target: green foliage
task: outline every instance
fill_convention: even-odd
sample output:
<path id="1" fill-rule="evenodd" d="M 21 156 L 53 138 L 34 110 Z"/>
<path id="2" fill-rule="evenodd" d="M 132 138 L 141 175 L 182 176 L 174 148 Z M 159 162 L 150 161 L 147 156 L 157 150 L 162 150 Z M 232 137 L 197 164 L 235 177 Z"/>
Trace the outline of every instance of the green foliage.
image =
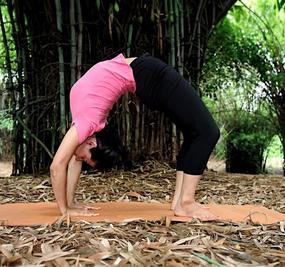
<path id="1" fill-rule="evenodd" d="M 258 73 L 254 68 L 235 63 L 228 66 L 224 64 L 218 65 L 216 60 L 210 61 L 206 64 L 207 68 L 207 74 L 201 85 L 204 95 L 204 100 L 212 112 L 222 131 L 222 137 L 215 150 L 216 155 L 220 158 L 222 157 L 227 159 L 228 172 L 233 170 L 230 168 L 236 168 L 240 171 L 251 173 L 261 172 L 262 168 L 264 151 L 269 144 L 272 137 L 276 132 L 276 117 L 270 111 L 268 102 L 264 101 L 265 97 L 262 91 Z M 234 166 L 234 160 L 244 166 Z M 211 64 L 216 64 L 213 69 Z"/>
<path id="2" fill-rule="evenodd" d="M 11 152 L 10 149 L 10 144 L 11 134 L 13 126 L 13 122 L 10 114 L 6 112 L 0 111 L 0 158 L 10 156 L 6 154 Z"/>
<path id="3" fill-rule="evenodd" d="M 231 143 L 233 144 L 235 148 L 241 151 L 251 151 L 249 150 L 259 151 L 263 152 L 269 144 L 272 138 L 275 133 L 274 128 L 272 128 L 272 123 L 268 119 L 266 115 L 260 114 L 260 112 L 255 112 L 253 113 L 244 111 L 240 111 L 238 115 L 239 119 L 234 121 L 232 125 L 229 123 L 228 127 L 231 127 L 228 130 L 230 134 Z"/>
<path id="4" fill-rule="evenodd" d="M 275 135 L 271 140 L 271 141 L 267 149 L 266 153 L 268 156 L 268 158 L 282 158 L 282 145 L 279 137 L 277 136 L 279 135 Z"/>
<path id="5" fill-rule="evenodd" d="M 99 11 L 101 4 L 101 0 L 96 0 L 96 6 Z"/>
<path id="6" fill-rule="evenodd" d="M 13 122 L 12 118 L 10 114 L 6 112 L 0 111 L 0 130 L 5 130 L 12 131 L 13 126 Z"/>
<path id="7" fill-rule="evenodd" d="M 9 55 L 12 69 L 15 70 L 17 69 L 17 62 L 16 58 L 17 58 L 16 54 L 14 41 L 12 37 L 12 27 L 10 23 L 9 24 L 10 20 L 7 8 L 4 4 L 1 7 L 1 9 L 3 17 L 6 36 L 8 43 L 9 51 Z M 3 76 L 7 73 L 5 58 L 6 57 L 6 53 L 2 37 L 2 32 L 0 35 L 0 75 Z M 4 78 L 0 77 L 2 78 L 1 80 Z"/>
<path id="8" fill-rule="evenodd" d="M 238 172 L 251 173 L 253 174 L 262 172 L 264 164 L 264 153 L 269 144 L 272 137 L 275 133 L 272 123 L 268 120 L 268 116 L 257 110 L 253 112 L 239 111 L 238 116 L 238 120 L 231 120 L 234 122 L 228 124 L 228 135 L 226 141 L 226 170 L 232 172 Z"/>
<path id="9" fill-rule="evenodd" d="M 247 1 L 245 6 L 241 1 L 236 4 L 212 34 L 209 43 L 202 78 L 201 88 L 209 106 L 223 130 L 224 135 L 216 151 L 221 154 L 220 150 L 228 148 L 241 157 L 248 157 L 247 161 L 252 160 L 260 163 L 264 152 L 274 134 L 280 134 L 280 129 L 285 126 L 280 124 L 280 114 L 284 113 L 285 85 L 284 63 L 285 53 L 285 38 L 284 32 L 285 12 L 276 7 L 276 2 L 251 0 Z"/>
<path id="10" fill-rule="evenodd" d="M 213 114 L 221 129 L 221 138 L 215 150 L 215 155 L 219 158 L 226 158 L 227 146 L 229 142 L 235 147 L 235 149 L 249 153 L 254 151 L 253 155 L 257 153 L 257 154 L 262 156 L 265 150 L 269 144 L 273 135 L 275 135 L 277 131 L 276 124 L 276 118 L 270 114 L 270 112 L 264 103 L 260 104 L 257 99 L 252 98 L 244 93 L 244 95 L 234 95 L 234 90 L 227 90 L 226 94 L 216 94 L 217 98 L 209 97 L 204 97 L 204 101 Z"/>
<path id="11" fill-rule="evenodd" d="M 265 90 L 268 92 L 272 90 L 284 90 L 284 69 L 281 67 L 284 66 L 285 48 L 283 44 L 285 43 L 284 27 L 285 23 L 285 12 L 276 10 L 272 1 L 250 1 L 250 7 L 254 9 L 250 11 L 245 7 L 239 4 L 234 7 L 213 33 L 209 42 L 208 57 L 212 63 L 207 68 L 217 67 L 219 69 L 221 65 L 229 67 L 233 67 L 237 70 L 241 67 L 245 68 L 248 67 L 255 68 L 259 76 L 259 78 L 266 86 Z M 263 16 L 258 15 L 260 12 Z"/>
<path id="12" fill-rule="evenodd" d="M 279 10 L 281 10 L 283 6 L 284 8 L 285 4 L 285 0 L 276 0 L 277 4 L 278 11 Z"/>
<path id="13" fill-rule="evenodd" d="M 117 1 L 115 1 L 114 8 L 115 12 L 119 12 L 120 10 L 120 9 L 119 5 Z"/>
<path id="14" fill-rule="evenodd" d="M 116 0 L 113 5 L 113 3 L 110 3 L 109 8 L 109 14 L 114 14 L 116 12 L 117 14 L 120 10 L 120 7 L 118 2 Z"/>

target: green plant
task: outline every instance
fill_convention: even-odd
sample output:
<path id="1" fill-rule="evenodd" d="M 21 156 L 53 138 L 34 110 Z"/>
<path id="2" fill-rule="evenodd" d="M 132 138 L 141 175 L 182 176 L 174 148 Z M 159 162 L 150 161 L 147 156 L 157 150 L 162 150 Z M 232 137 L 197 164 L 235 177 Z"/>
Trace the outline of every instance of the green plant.
<path id="1" fill-rule="evenodd" d="M 0 130 L 3 130 L 12 131 L 13 125 L 13 123 L 12 118 L 10 114 L 6 112 L 0 111 Z"/>
<path id="2" fill-rule="evenodd" d="M 226 144 L 226 167 L 227 171 L 234 172 L 257 173 L 264 171 L 264 153 L 272 138 L 276 134 L 276 130 L 266 116 L 259 111 L 251 112 L 239 111 L 239 119 L 228 125 L 230 128 L 228 129 L 229 133 Z"/>
<path id="3" fill-rule="evenodd" d="M 6 112 L 2 111 L 0 111 L 0 158 L 3 158 L 3 156 L 6 160 L 11 154 L 11 135 L 13 126 L 13 122 L 10 114 Z"/>
<path id="4" fill-rule="evenodd" d="M 247 111 L 251 117 L 258 109 L 263 110 L 270 110 L 267 115 L 261 112 L 264 120 L 272 122 L 272 132 L 276 131 L 280 138 L 283 149 L 282 153 L 285 158 L 285 146 L 284 103 L 285 91 L 284 58 L 285 52 L 283 43 L 285 39 L 284 30 L 285 13 L 281 3 L 276 6 L 276 1 L 272 0 L 268 1 L 262 0 L 252 0 L 245 3 L 241 1 L 236 4 L 213 33 L 208 44 L 207 60 L 203 70 L 203 92 L 218 102 L 217 107 L 214 109 L 220 114 L 217 116 L 220 123 L 225 124 L 226 128 L 231 130 L 231 145 L 237 147 L 237 145 L 243 143 L 247 148 L 254 149 L 253 144 L 260 145 L 259 142 L 263 142 L 262 138 L 270 137 L 271 135 L 262 134 L 262 122 L 258 121 L 259 131 L 254 130 L 255 122 L 246 122 L 250 125 L 253 125 L 252 133 L 248 132 L 247 133 L 241 132 L 233 126 L 240 124 L 244 126 L 245 121 L 238 122 L 241 118 L 240 112 Z M 235 122 L 229 126 L 229 122 Z"/>
<path id="5" fill-rule="evenodd" d="M 283 153 L 282 152 L 282 144 L 278 135 L 274 135 L 270 142 L 270 143 L 265 152 L 268 158 L 282 158 Z"/>

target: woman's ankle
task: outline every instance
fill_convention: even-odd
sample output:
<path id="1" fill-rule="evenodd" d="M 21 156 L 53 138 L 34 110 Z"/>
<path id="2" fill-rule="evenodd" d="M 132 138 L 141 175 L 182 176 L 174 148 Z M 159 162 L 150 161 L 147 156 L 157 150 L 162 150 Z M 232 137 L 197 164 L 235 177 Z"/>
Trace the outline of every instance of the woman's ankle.
<path id="1" fill-rule="evenodd" d="M 184 207 L 195 204 L 196 202 L 194 198 L 187 198 L 189 199 L 185 198 L 187 199 L 180 198 L 179 201 L 178 200 L 180 206 L 183 207 Z"/>

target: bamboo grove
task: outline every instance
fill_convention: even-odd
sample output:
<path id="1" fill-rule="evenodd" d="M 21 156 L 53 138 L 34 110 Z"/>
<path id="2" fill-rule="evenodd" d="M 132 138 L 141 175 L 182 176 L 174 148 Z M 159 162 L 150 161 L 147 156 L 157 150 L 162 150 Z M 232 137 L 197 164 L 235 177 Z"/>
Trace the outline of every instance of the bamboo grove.
<path id="1" fill-rule="evenodd" d="M 236 1 L 232 0 L 203 0 L 199 1 L 191 0 L 143 0 L 139 1 L 133 0 L 83 0 L 29 0 L 25 1 L 15 0 L 1 0 L 0 21 L 6 57 L 6 85 L 12 101 L 12 111 L 14 123 L 13 132 L 13 147 L 14 155 L 13 174 L 34 173 L 47 169 L 63 135 L 70 124 L 71 119 L 69 111 L 69 91 L 72 85 L 86 70 L 99 61 L 110 58 L 121 52 L 128 56 L 135 56 L 147 51 L 174 66 L 194 87 L 198 92 L 201 69 L 209 34 L 214 27 Z M 182 138 L 176 128 L 160 113 L 148 109 L 130 94 L 122 98 L 114 107 L 110 115 L 109 123 L 117 126 L 124 143 L 130 152 L 131 159 L 135 160 L 148 155 L 173 161 Z M 6 35 L 8 28 L 11 30 L 13 46 Z M 3 21 L 3 10 L 8 12 L 9 21 Z M 16 55 L 16 62 L 12 62 L 12 49 Z"/>

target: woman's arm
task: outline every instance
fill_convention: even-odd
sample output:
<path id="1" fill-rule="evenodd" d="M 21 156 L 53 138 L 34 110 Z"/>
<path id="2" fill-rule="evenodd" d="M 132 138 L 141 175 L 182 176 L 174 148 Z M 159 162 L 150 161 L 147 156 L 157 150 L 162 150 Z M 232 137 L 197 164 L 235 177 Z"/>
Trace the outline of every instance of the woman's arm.
<path id="1" fill-rule="evenodd" d="M 67 195 L 67 200 L 68 214 L 72 210 L 76 212 L 81 211 L 79 212 L 84 213 L 85 216 L 87 214 L 85 213 L 90 213 L 89 215 L 99 215 L 96 213 L 92 214 L 90 212 L 93 210 L 99 210 L 102 208 L 85 204 L 81 204 L 77 203 L 74 202 L 74 196 L 78 182 L 79 180 L 82 167 L 82 161 L 78 161 L 74 155 L 73 155 L 69 163 L 68 162 L 67 181 L 66 193 Z"/>
<path id="2" fill-rule="evenodd" d="M 64 137 L 56 153 L 50 168 L 51 176 L 51 180 L 54 194 L 59 208 L 62 214 L 68 214 L 72 216 L 78 216 L 82 215 L 89 216 L 94 216 L 99 214 L 92 211 L 98 209 L 98 208 L 86 206 L 87 205 L 75 206 L 68 207 L 68 202 L 73 198 L 68 195 L 67 199 L 67 190 L 69 195 L 71 188 L 67 189 L 67 170 L 68 164 L 73 156 L 75 151 L 78 146 L 78 140 L 77 131 L 73 125 L 68 131 Z M 80 173 L 79 167 L 77 170 L 77 180 L 78 180 Z M 75 191 L 76 186 L 76 182 L 72 187 Z"/>
<path id="3" fill-rule="evenodd" d="M 68 131 L 64 137 L 55 155 L 52 163 L 50 167 L 51 179 L 54 194 L 59 208 L 62 214 L 66 214 L 68 206 L 67 205 L 67 197 L 66 193 L 67 179 L 67 168 L 68 164 L 76 149 L 78 145 L 78 140 L 77 131 L 73 125 Z"/>
<path id="4" fill-rule="evenodd" d="M 79 161 L 75 159 L 77 158 L 73 155 L 71 159 L 68 164 L 67 181 L 67 186 L 66 190 L 67 196 L 67 205 L 68 207 L 72 207 L 74 204 L 74 194 L 76 190 L 77 185 L 79 180 L 82 167 L 82 161 Z"/>

